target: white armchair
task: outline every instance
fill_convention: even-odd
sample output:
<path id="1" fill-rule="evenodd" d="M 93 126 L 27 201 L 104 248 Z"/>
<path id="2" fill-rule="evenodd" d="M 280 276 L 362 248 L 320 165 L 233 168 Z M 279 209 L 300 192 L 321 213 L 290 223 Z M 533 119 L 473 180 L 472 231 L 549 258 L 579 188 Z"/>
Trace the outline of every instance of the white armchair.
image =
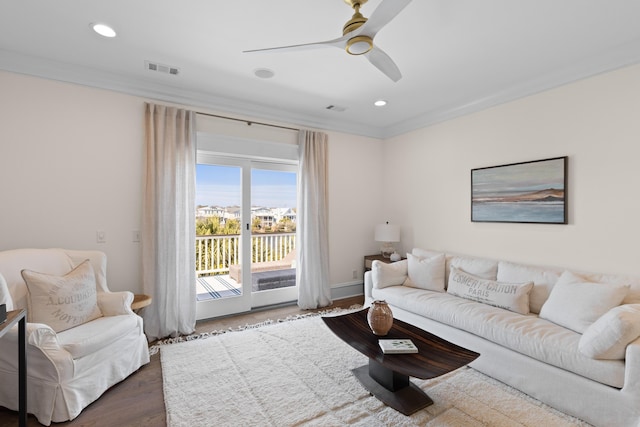
<path id="1" fill-rule="evenodd" d="M 20 308 L 28 308 L 29 293 L 21 272 L 25 269 L 54 276 L 64 276 L 88 258 L 95 274 L 97 302 L 101 315 L 95 319 L 58 332 L 48 325 L 41 323 L 30 323 L 34 313 L 27 313 L 27 410 L 36 416 L 39 422 L 45 425 L 74 419 L 88 405 L 97 399 L 110 387 L 124 379 L 149 361 L 148 344 L 144 334 L 142 318 L 135 314 L 130 307 L 134 295 L 130 292 L 109 292 L 106 280 L 106 255 L 98 251 L 79 251 L 59 249 L 19 249 L 0 252 L 0 303 L 7 303 L 7 311 Z M 17 354 L 18 336 L 17 327 L 0 339 L 0 405 L 13 410 L 18 410 L 18 365 Z"/>

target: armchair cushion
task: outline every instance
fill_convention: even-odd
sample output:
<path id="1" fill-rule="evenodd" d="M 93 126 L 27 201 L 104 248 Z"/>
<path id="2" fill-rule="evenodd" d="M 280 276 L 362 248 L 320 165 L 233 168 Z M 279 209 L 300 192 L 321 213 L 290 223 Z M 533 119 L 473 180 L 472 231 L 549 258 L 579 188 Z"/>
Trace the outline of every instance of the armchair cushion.
<path id="1" fill-rule="evenodd" d="M 135 316 L 127 315 L 115 316 L 102 317 L 88 323 L 69 329 L 58 334 L 58 341 L 63 348 L 70 353 L 72 358 L 76 360 L 87 355 L 98 352 L 109 345 L 137 328 L 137 321 Z"/>
<path id="2" fill-rule="evenodd" d="M 29 294 L 29 321 L 47 324 L 56 332 L 60 332 L 88 322 L 102 316 L 97 303 L 97 294 L 94 270 L 89 260 L 86 260 L 65 275 L 58 276 L 26 270 L 22 270 L 22 275 L 26 283 Z"/>

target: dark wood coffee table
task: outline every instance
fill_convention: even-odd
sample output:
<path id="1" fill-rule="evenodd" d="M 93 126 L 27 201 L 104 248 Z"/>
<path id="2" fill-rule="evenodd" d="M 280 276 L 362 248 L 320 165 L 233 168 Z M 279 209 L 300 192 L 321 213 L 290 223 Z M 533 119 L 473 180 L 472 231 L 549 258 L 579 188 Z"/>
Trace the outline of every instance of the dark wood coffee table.
<path id="1" fill-rule="evenodd" d="M 333 317 L 323 317 L 325 324 L 340 338 L 355 349 L 369 358 L 369 364 L 351 370 L 366 389 L 387 405 L 406 415 L 410 415 L 415 412 L 428 406 L 433 403 L 430 397 L 408 379 L 411 376 L 422 379 L 430 379 L 447 373 L 464 366 L 476 359 L 480 354 L 451 343 L 408 323 L 395 319 L 392 328 L 386 336 L 382 337 L 374 335 L 369 327 L 367 320 L 368 309 Z M 411 339 L 418 348 L 418 353 L 404 354 L 384 354 L 378 344 L 378 339 Z"/>

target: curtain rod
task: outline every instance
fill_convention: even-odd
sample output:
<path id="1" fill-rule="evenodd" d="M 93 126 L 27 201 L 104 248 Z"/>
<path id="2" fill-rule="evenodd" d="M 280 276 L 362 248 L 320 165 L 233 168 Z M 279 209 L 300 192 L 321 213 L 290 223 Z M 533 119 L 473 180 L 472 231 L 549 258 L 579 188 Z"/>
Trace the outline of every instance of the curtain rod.
<path id="1" fill-rule="evenodd" d="M 296 131 L 300 131 L 300 129 L 278 125 L 248 120 L 230 117 L 219 115 L 212 114 L 199 112 L 196 112 L 196 114 L 207 116 L 224 119 L 247 123 L 248 127 L 254 124 L 271 127 L 289 130 Z"/>

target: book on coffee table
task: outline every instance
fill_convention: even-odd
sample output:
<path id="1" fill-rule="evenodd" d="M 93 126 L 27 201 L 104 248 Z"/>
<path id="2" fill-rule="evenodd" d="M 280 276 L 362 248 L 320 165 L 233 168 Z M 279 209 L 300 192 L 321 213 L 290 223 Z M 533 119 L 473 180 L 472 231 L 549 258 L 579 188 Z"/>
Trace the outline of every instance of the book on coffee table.
<path id="1" fill-rule="evenodd" d="M 382 350 L 384 354 L 393 354 L 414 353 L 418 353 L 418 349 L 413 342 L 409 339 L 379 339 L 379 345 Z"/>

